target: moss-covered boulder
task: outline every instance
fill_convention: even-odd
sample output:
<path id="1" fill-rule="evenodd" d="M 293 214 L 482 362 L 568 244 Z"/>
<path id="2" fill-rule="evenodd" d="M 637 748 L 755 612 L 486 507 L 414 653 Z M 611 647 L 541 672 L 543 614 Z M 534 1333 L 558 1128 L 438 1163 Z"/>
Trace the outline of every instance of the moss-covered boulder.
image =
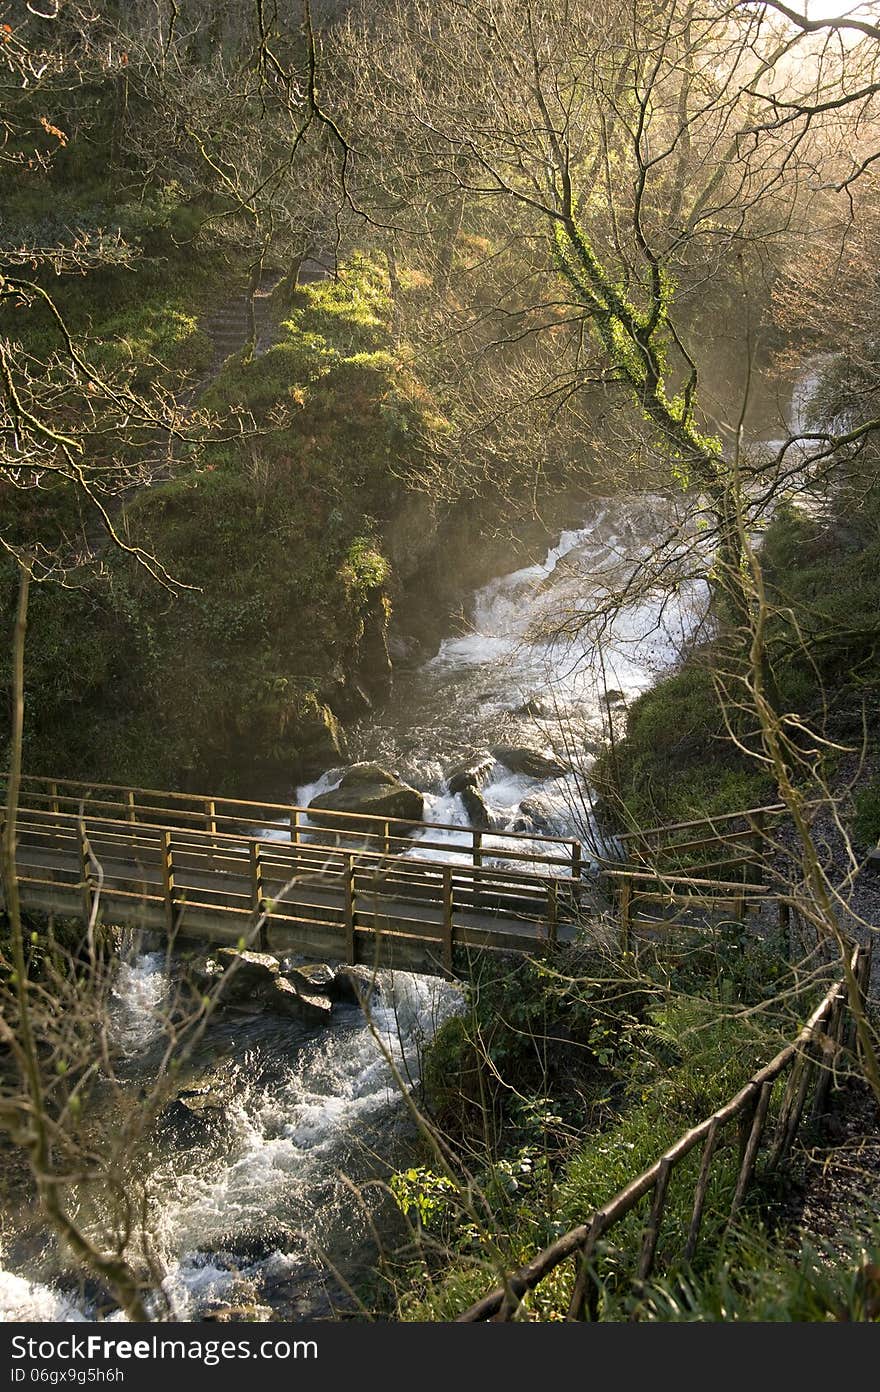
<path id="1" fill-rule="evenodd" d="M 344 828 L 356 832 L 376 831 L 376 818 L 399 819 L 416 825 L 423 819 L 424 801 L 422 794 L 399 780 L 396 775 L 374 763 L 363 763 L 350 766 L 337 789 L 317 795 L 309 805 L 310 818 L 319 825 L 330 826 L 338 830 L 343 829 L 343 820 L 330 814 L 336 813 L 362 814 L 356 818 L 345 819 Z"/>

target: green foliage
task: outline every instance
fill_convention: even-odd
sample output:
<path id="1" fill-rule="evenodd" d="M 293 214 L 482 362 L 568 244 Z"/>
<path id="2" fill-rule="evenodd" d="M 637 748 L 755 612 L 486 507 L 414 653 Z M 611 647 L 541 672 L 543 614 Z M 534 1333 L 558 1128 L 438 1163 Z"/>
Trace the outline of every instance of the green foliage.
<path id="1" fill-rule="evenodd" d="M 340 280 L 298 291 L 277 343 L 257 358 L 231 357 L 202 401 L 210 409 L 242 408 L 257 429 L 255 438 L 210 444 L 198 465 L 182 464 L 174 479 L 136 494 L 124 516 L 130 538 L 151 552 L 188 588 L 173 599 L 111 552 L 110 584 L 35 606 L 28 657 L 39 679 L 29 706 L 28 767 L 160 785 L 191 784 L 240 791 L 244 780 L 297 776 L 338 760 L 340 732 L 320 693 L 356 665 L 369 624 L 385 622 L 390 571 L 381 536 L 383 523 L 402 494 L 401 474 L 437 421 L 429 396 L 389 352 L 386 329 L 387 295 L 380 272 L 367 260 L 356 260 Z M 152 354 L 179 370 L 198 345 L 197 315 L 182 311 L 177 287 L 122 311 L 114 303 L 98 335 L 110 354 L 147 368 Z"/>
<path id="2" fill-rule="evenodd" d="M 445 1254 L 440 1261 L 426 1249 L 422 1264 L 409 1269 L 409 1286 L 400 1303 L 400 1318 L 448 1319 L 553 1238 L 584 1220 L 657 1159 L 667 1145 L 726 1101 L 793 1031 L 814 997 L 785 998 L 787 964 L 773 940 L 759 941 L 730 927 L 639 973 L 580 948 L 562 950 L 550 969 L 537 963 L 484 977 L 470 992 L 467 1012 L 446 1022 L 430 1047 L 423 1072 L 428 1100 L 447 1102 L 437 1118 L 469 1156 L 468 1171 L 480 1187 L 479 1213 L 487 1215 L 475 1239 L 473 1218 L 447 1185 L 433 1231 Z M 680 1263 L 701 1157 L 699 1146 L 676 1169 L 668 1193 L 657 1258 L 669 1281 L 700 1279 L 715 1268 L 739 1167 L 739 1154 L 734 1140 L 719 1147 L 709 1187 L 697 1264 L 690 1273 Z M 602 1318 L 624 1318 L 634 1302 L 633 1281 L 643 1238 L 646 1209 L 634 1209 L 596 1250 Z M 567 1262 L 528 1299 L 536 1319 L 564 1319 L 571 1293 L 571 1267 Z M 448 1126 L 458 1088 L 472 1091 L 473 1107 L 460 1118 L 466 1129 Z M 774 1191 L 759 1183 L 749 1202 L 773 1210 Z M 421 1170 L 396 1184 L 408 1195 Z M 473 1079 L 482 1066 L 481 1085 L 474 1090 Z"/>
<path id="3" fill-rule="evenodd" d="M 591 774 L 610 817 L 625 824 L 646 826 L 717 814 L 759 805 L 773 792 L 768 778 L 744 757 L 730 739 L 709 667 L 695 657 L 636 699 L 627 712 L 626 737 L 600 755 Z"/>
<path id="4" fill-rule="evenodd" d="M 458 1192 L 458 1186 L 448 1176 L 436 1173 L 425 1167 L 411 1167 L 404 1171 L 395 1173 L 390 1180 L 390 1188 L 395 1201 L 403 1214 L 407 1217 L 412 1211 L 416 1215 L 421 1225 L 426 1228 L 437 1226 L 443 1218 L 448 1216 L 453 1206 L 451 1200 Z"/>
<path id="5" fill-rule="evenodd" d="M 670 1279 L 653 1281 L 638 1299 L 631 1298 L 618 1306 L 617 1318 L 637 1318 L 665 1322 L 775 1322 L 876 1321 L 880 1315 L 880 1287 L 876 1278 L 880 1262 L 880 1216 L 874 1211 L 868 1243 L 840 1232 L 834 1247 L 805 1240 L 793 1245 L 754 1218 L 739 1223 L 720 1246 L 712 1263 L 702 1272 L 681 1271 Z"/>

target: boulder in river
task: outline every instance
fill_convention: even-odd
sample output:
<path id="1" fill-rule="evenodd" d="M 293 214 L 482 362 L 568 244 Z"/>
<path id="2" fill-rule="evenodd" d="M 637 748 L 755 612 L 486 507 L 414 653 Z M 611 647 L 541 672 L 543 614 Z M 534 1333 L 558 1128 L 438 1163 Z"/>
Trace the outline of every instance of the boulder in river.
<path id="1" fill-rule="evenodd" d="M 474 787 L 466 786 L 461 791 L 459 795 L 471 827 L 482 830 L 489 830 L 491 826 L 491 817 L 482 795 Z"/>
<path id="2" fill-rule="evenodd" d="M 308 992 L 315 992 L 327 995 L 334 980 L 334 970 L 328 964 L 320 964 L 306 964 L 282 966 L 282 974 L 293 982 L 298 988 Z"/>
<path id="3" fill-rule="evenodd" d="M 530 696 L 518 707 L 515 708 L 513 714 L 520 716 L 529 717 L 537 719 L 548 719 L 548 712 L 546 706 L 536 697 Z"/>
<path id="4" fill-rule="evenodd" d="M 563 775 L 568 771 L 566 766 L 554 757 L 549 757 L 529 747 L 500 745 L 493 748 L 491 752 L 495 759 L 513 772 L 541 780 L 553 778 Z"/>
<path id="5" fill-rule="evenodd" d="M 550 834 L 554 833 L 555 818 L 552 806 L 539 797 L 526 798 L 520 803 L 518 811 L 520 819 L 524 820 L 526 824 L 522 829 L 531 832 Z"/>
<path id="6" fill-rule="evenodd" d="M 279 962 L 271 954 L 227 948 L 221 948 L 214 954 L 224 970 L 220 986 L 220 996 L 223 1004 L 237 1003 L 271 989 L 273 982 L 279 971 Z"/>
<path id="7" fill-rule="evenodd" d="M 273 981 L 271 994 L 266 997 L 267 1008 L 289 1016 L 306 1024 L 320 1024 L 329 1022 L 332 1008 L 331 1002 L 326 995 L 301 989 L 290 979 L 284 976 L 277 976 Z"/>
<path id="8" fill-rule="evenodd" d="M 346 772 L 340 784 L 335 790 L 317 795 L 309 804 L 310 819 L 317 824 L 360 833 L 380 830 L 374 818 L 398 819 L 414 824 L 422 823 L 424 803 L 422 794 L 399 780 L 397 776 L 376 763 L 353 764 Z M 362 815 L 344 819 L 320 815 L 340 812 Z"/>
<path id="9" fill-rule="evenodd" d="M 369 967 L 356 965 L 339 966 L 334 974 L 331 990 L 334 997 L 342 1001 L 360 1005 L 369 1004 L 380 991 L 375 975 Z"/>
<path id="10" fill-rule="evenodd" d="M 466 788 L 478 790 L 486 783 L 493 766 L 492 756 L 486 751 L 474 755 L 469 759 L 450 765 L 444 772 L 444 777 L 449 793 L 454 795 L 460 793 Z"/>

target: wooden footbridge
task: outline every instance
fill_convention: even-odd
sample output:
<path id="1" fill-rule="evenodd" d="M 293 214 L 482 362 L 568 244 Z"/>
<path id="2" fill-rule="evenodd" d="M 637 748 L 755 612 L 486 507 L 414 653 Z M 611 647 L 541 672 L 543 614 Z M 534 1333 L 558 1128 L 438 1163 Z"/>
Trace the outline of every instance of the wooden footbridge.
<path id="1" fill-rule="evenodd" d="M 90 917 L 97 901 L 104 920 L 163 932 L 175 938 L 234 944 L 240 942 L 318 959 L 395 966 L 407 970 L 452 972 L 458 950 L 534 952 L 573 937 L 581 898 L 581 847 L 578 840 L 489 832 L 437 823 L 414 823 L 359 813 L 313 812 L 298 806 L 28 777 L 23 779 L 17 823 L 17 863 L 23 907 L 36 911 Z"/>

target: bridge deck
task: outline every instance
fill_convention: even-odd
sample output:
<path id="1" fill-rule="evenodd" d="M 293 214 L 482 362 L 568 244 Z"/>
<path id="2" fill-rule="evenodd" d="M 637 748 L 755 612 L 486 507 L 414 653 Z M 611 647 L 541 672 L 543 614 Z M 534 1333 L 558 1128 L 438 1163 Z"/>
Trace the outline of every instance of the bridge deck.
<path id="1" fill-rule="evenodd" d="M 86 914 L 98 892 L 104 918 L 210 942 L 256 941 L 276 950 L 335 960 L 376 962 L 412 970 L 451 970 L 458 950 L 534 952 L 549 942 L 573 938 L 581 894 L 579 845 L 549 836 L 544 850 L 524 837 L 470 833 L 471 844 L 451 848 L 438 837 L 453 828 L 423 824 L 415 846 L 410 825 L 333 813 L 329 826 L 312 827 L 301 809 L 236 802 L 224 813 L 225 800 L 186 799 L 182 795 L 104 788 L 61 793 L 56 783 L 44 791 L 41 780 L 27 780 L 19 814 L 17 860 L 24 906 L 52 912 Z M 156 821 L 170 799 L 172 824 Z"/>

